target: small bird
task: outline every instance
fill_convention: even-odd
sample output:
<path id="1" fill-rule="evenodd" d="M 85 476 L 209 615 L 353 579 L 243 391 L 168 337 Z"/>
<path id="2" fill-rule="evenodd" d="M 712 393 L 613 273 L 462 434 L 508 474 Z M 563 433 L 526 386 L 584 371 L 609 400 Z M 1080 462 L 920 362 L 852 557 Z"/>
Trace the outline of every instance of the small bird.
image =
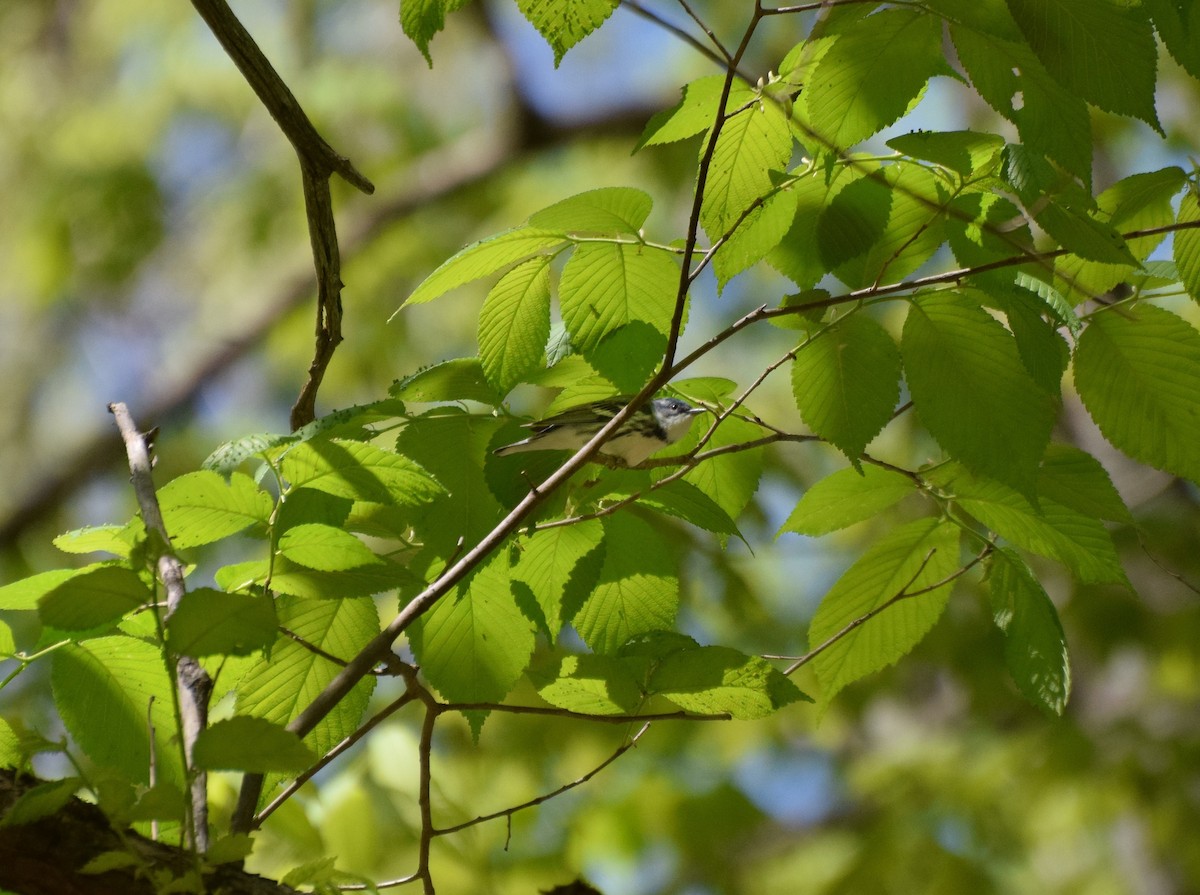
<path id="1" fill-rule="evenodd" d="M 600 448 L 601 453 L 622 460 L 627 466 L 637 466 L 658 450 L 683 438 L 690 429 L 694 416 L 705 411 L 677 398 L 657 398 L 649 401 L 636 411 Z M 615 398 L 577 406 L 545 419 L 524 425 L 535 432 L 529 438 L 495 449 L 494 454 L 501 456 L 527 451 L 550 450 L 576 450 L 581 447 L 628 403 L 629 398 Z"/>

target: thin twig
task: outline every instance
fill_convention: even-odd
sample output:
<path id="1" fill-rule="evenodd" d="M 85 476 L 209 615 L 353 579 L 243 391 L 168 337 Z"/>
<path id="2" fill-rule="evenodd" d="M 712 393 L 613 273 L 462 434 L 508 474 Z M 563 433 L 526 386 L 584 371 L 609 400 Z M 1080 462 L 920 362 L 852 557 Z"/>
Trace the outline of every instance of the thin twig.
<path id="1" fill-rule="evenodd" d="M 636 745 L 638 740 L 646 733 L 651 726 L 650 722 L 646 722 L 630 739 L 622 744 L 602 762 L 584 775 L 558 787 L 557 789 L 508 808 L 485 815 L 481 815 L 450 827 L 435 829 L 434 835 L 439 836 L 451 834 L 481 823 L 504 817 L 511 820 L 512 815 L 529 808 L 534 807 L 586 783 Z"/>

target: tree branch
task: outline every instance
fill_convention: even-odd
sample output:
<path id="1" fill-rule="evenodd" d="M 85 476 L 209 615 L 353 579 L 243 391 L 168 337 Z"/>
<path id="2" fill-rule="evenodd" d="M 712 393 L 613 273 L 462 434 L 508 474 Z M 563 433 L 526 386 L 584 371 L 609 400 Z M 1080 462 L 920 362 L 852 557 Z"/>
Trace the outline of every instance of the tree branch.
<path id="1" fill-rule="evenodd" d="M 172 550 L 157 498 L 151 472 L 152 467 L 146 438 L 137 428 L 125 403 L 111 403 L 109 407 L 124 441 L 129 463 L 132 484 L 145 526 L 155 540 L 157 573 L 166 591 L 167 599 L 166 611 L 159 619 L 160 634 L 185 595 L 184 566 Z M 208 847 L 207 773 L 195 769 L 193 755 L 195 741 L 206 726 L 209 700 L 212 689 L 212 680 L 194 657 L 175 656 L 172 664 L 175 678 L 176 709 L 181 729 L 183 765 L 190 784 L 189 829 L 185 840 L 202 854 Z"/>
<path id="2" fill-rule="evenodd" d="M 336 153 L 318 133 L 294 96 L 224 0 L 193 0 L 193 4 L 294 148 L 299 159 L 307 217 L 317 282 L 316 344 L 307 379 L 292 409 L 290 421 L 293 432 L 315 419 L 316 396 L 326 370 L 341 339 L 341 263 L 329 183 L 330 174 L 336 173 L 365 194 L 373 194 L 374 186 L 347 159 Z"/>

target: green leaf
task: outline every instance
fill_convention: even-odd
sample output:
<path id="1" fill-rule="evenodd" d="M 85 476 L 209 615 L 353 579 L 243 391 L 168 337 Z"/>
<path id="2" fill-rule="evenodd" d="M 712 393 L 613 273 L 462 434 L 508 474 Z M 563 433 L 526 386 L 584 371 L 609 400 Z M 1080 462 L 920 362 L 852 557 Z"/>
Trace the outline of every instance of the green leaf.
<path id="1" fill-rule="evenodd" d="M 679 592 L 678 574 L 671 551 L 658 533 L 644 521 L 626 513 L 604 518 L 604 561 L 594 588 L 573 619 L 574 627 L 592 650 L 599 653 L 612 653 L 634 635 L 654 630 L 671 628 L 678 608 Z"/>
<path id="2" fill-rule="evenodd" d="M 33 823 L 56 813 L 68 803 L 84 782 L 81 778 L 73 776 L 59 780 L 40 783 L 24 791 L 12 801 L 0 822 L 0 827 L 10 827 Z"/>
<path id="3" fill-rule="evenodd" d="M 43 623 L 67 631 L 83 631 L 117 620 L 126 614 L 153 601 L 152 593 L 136 572 L 124 566 L 101 566 L 69 578 L 42 596 L 38 601 L 38 612 Z"/>
<path id="4" fill-rule="evenodd" d="M 457 9 L 464 5 L 465 0 L 400 0 L 400 19 L 403 31 L 418 48 L 432 69 L 432 61 L 429 51 L 429 44 L 435 34 L 442 30 L 446 13 Z"/>
<path id="5" fill-rule="evenodd" d="M 456 358 L 423 369 L 393 384 L 388 391 L 396 398 L 416 402 L 446 402 L 468 400 L 494 405 L 499 403 L 501 395 L 488 381 L 480 358 Z"/>
<path id="6" fill-rule="evenodd" d="M 478 330 L 480 361 L 484 373 L 497 392 L 505 394 L 526 375 L 543 365 L 550 328 L 550 293 L 549 258 L 537 258 L 516 267 L 500 279 L 488 294 L 479 315 Z"/>
<path id="7" fill-rule="evenodd" d="M 597 346 L 604 335 L 635 320 L 647 322 L 662 334 L 669 332 L 680 276 L 678 264 L 669 252 L 640 245 L 597 242 L 580 245 L 565 265 L 559 284 L 559 297 L 564 321 L 571 335 L 574 347 L 585 354 Z"/>
<path id="8" fill-rule="evenodd" d="M 1117 522 L 1133 524 L 1133 517 L 1114 486 L 1106 470 L 1094 456 L 1076 447 L 1064 444 L 1051 444 L 1047 449 L 1039 475 L 1038 484 L 1039 494 L 1086 515 Z"/>
<path id="9" fill-rule="evenodd" d="M 207 470 L 200 470 L 180 476 L 159 489 L 158 498 L 165 526 L 173 547 L 184 549 L 214 542 L 241 531 L 251 525 L 267 523 L 274 506 L 271 496 L 258 488 L 253 479 L 244 473 L 234 472 L 227 482 L 220 474 Z"/>
<path id="10" fill-rule="evenodd" d="M 839 36 L 819 60 L 801 97 L 801 103 L 808 109 L 810 123 L 824 146 L 837 150 L 847 149 L 897 120 L 904 114 L 932 76 L 944 72 L 941 42 L 941 22 L 935 17 L 916 9 L 885 9 L 862 20 Z"/>
<path id="11" fill-rule="evenodd" d="M 1187 322 L 1169 311 L 1144 303 L 1118 313 L 1100 312 L 1091 317 L 1078 343 L 1074 360 L 1075 382 L 1084 404 L 1106 439 L 1134 459 L 1200 483 L 1200 411 L 1195 397 L 1200 393 L 1200 334 Z"/>
<path id="12" fill-rule="evenodd" d="M 1025 494 L 1032 494 L 1037 468 L 1046 447 L 1057 410 L 1055 398 L 1037 385 L 1021 362 L 1015 341 L 1001 324 L 976 305 L 956 295 L 941 293 L 919 297 L 912 305 L 904 327 L 902 347 L 906 376 L 916 409 L 933 436 L 947 452 L 975 470 L 1002 481 Z"/>
<path id="13" fill-rule="evenodd" d="M 114 767 L 132 781 L 148 783 L 151 742 L 149 732 L 152 725 L 159 781 L 179 784 L 183 779 L 174 738 L 176 727 L 173 707 L 172 683 L 166 671 L 160 650 L 154 645 L 132 637 L 120 635 L 92 639 L 80 644 L 69 644 L 56 650 L 51 661 L 51 683 L 55 704 L 67 730 L 89 758 L 98 765 Z"/>
<path id="14" fill-rule="evenodd" d="M 663 486 L 647 492 L 639 499 L 638 504 L 650 507 L 719 535 L 743 538 L 734 521 L 722 507 L 695 485 L 683 479 L 677 479 Z"/>
<path id="15" fill-rule="evenodd" d="M 602 24 L 609 17 L 619 4 L 619 0 L 517 0 L 517 6 L 526 18 L 546 40 L 554 52 L 556 69 L 567 51 Z"/>
<path id="16" fill-rule="evenodd" d="M 965 511 L 997 534 L 1021 548 L 1062 562 L 1079 581 L 1086 583 L 1125 583 L 1126 579 L 1110 535 L 1098 519 L 1059 503 L 1048 496 L 1040 497 L 1037 508 L 1028 499 L 1004 484 L 973 475 L 958 464 L 948 464 L 927 475 Z"/>
<path id="17" fill-rule="evenodd" d="M 440 266 L 410 294 L 405 304 L 418 304 L 432 300 L 461 285 L 505 270 L 511 266 L 540 255 L 553 256 L 570 242 L 562 232 L 519 227 L 485 239 L 465 247 Z"/>
<path id="18" fill-rule="evenodd" d="M 285 726 L 323 690 L 341 670 L 340 666 L 293 639 L 279 639 L 268 656 L 256 661 L 238 682 L 237 713 L 264 718 L 278 726 Z M 280 624 L 305 642 L 347 662 L 380 631 L 379 618 L 374 601 L 367 598 L 328 600 L 311 600 L 284 598 L 276 601 Z M 357 684 L 303 740 L 318 754 L 324 754 L 356 729 L 367 706 L 374 684 L 374 678 L 369 676 Z"/>
<path id="19" fill-rule="evenodd" d="M 811 701 L 789 679 L 763 659 L 744 655 L 736 650 L 721 646 L 708 646 L 676 651 L 665 657 L 656 667 L 650 679 L 648 689 L 650 693 L 664 696 L 686 711 L 703 714 L 726 714 L 736 720 L 754 720 L 768 716 L 780 708 L 798 701 Z"/>
<path id="20" fill-rule="evenodd" d="M 586 655 L 565 656 L 551 668 L 532 674 L 539 695 L 550 704 L 570 711 L 596 715 L 610 715 L 629 714 L 635 711 L 644 699 L 639 682 L 630 669 L 630 661 L 610 656 Z"/>
<path id="21" fill-rule="evenodd" d="M 746 507 L 756 492 L 763 469 L 763 449 L 759 447 L 711 457 L 688 471 L 683 478 L 698 488 L 724 510 L 731 519 L 736 520 Z M 762 437 L 764 431 L 756 425 L 731 415 L 721 422 L 706 446 L 708 450 L 749 442 Z M 689 450 L 686 439 L 677 446 Z M 697 437 L 693 426 L 693 433 L 689 438 Z"/>
<path id="22" fill-rule="evenodd" d="M 197 657 L 215 655 L 245 656 L 270 647 L 278 635 L 275 607 L 271 598 L 223 592 L 208 588 L 198 588 L 187 593 L 167 621 L 167 644 L 175 655 Z"/>
<path id="23" fill-rule="evenodd" d="M 1070 670 L 1065 636 L 1054 605 L 1028 566 L 1013 551 L 1002 549 L 991 556 L 988 580 L 993 617 L 998 627 L 1005 632 L 1005 658 L 1010 673 L 1022 694 L 1032 703 L 1056 715 L 1062 715 L 1070 690 Z"/>
<path id="24" fill-rule="evenodd" d="M 264 455 L 272 448 L 282 444 L 292 443 L 299 440 L 298 436 L 269 433 L 254 433 L 231 440 L 220 445 L 201 463 L 202 468 L 227 476 L 248 459 Z"/>
<path id="25" fill-rule="evenodd" d="M 801 346 L 792 365 L 792 391 L 805 423 L 816 433 L 842 451 L 856 467 L 866 446 L 887 424 L 900 397 L 901 355 L 891 337 L 881 325 L 863 313 L 852 313 L 843 317 Z"/>
<path id="26" fill-rule="evenodd" d="M 424 504 L 445 493 L 445 489 L 420 466 L 408 457 L 362 442 L 337 439 L 330 441 L 316 440 L 296 445 L 284 455 L 282 466 L 283 474 L 293 488 L 312 488 L 340 497 L 409 506 Z"/>
<path id="27" fill-rule="evenodd" d="M 948 577 L 959 568 L 959 529 L 951 523 L 922 518 L 898 527 L 870 547 L 838 580 L 823 599 L 811 623 L 808 636 L 811 650 L 833 640 L 811 663 L 824 690 L 821 702 L 827 706 L 841 689 L 854 681 L 892 664 L 912 649 L 932 627 L 945 607 L 952 585 L 951 581 L 928 591 L 924 590 Z"/>
<path id="28" fill-rule="evenodd" d="M 496 554 L 464 583 L 458 585 L 438 601 L 410 629 L 411 644 L 415 655 L 430 683 L 447 699 L 454 702 L 498 702 L 504 698 L 526 669 L 535 645 L 534 627 L 517 605 L 512 592 L 507 555 Z"/>
<path id="29" fill-rule="evenodd" d="M 402 430 L 397 440 L 397 448 L 423 465 L 447 488 L 453 499 L 432 501 L 413 519 L 429 547 L 443 556 L 456 548 L 460 538 L 466 543 L 474 544 L 497 523 L 502 515 L 502 508 L 489 487 L 481 463 L 496 460 L 488 452 L 489 444 L 502 424 L 500 419 L 445 410 L 419 417 Z"/>
<path id="30" fill-rule="evenodd" d="M 1143 0 L 1143 5 L 1151 15 L 1158 34 L 1173 58 L 1194 78 L 1200 79 L 1200 20 L 1193 14 L 1189 4 L 1180 0 Z"/>
<path id="31" fill-rule="evenodd" d="M 603 539 L 603 528 L 599 520 L 592 519 L 578 524 L 542 530 L 519 543 L 520 554 L 511 572 L 512 581 L 522 583 L 530 589 L 542 611 L 551 639 L 555 638 L 562 626 L 564 600 L 573 585 L 583 584 L 585 590 L 590 592 L 592 580 L 587 568 L 582 564 L 585 557 L 601 546 Z"/>
<path id="32" fill-rule="evenodd" d="M 1051 76 L 1026 44 L 999 34 L 992 28 L 970 28 L 951 23 L 950 32 L 959 58 L 980 95 L 988 105 L 1016 125 L 1022 142 L 1045 154 L 1087 183 L 1091 182 L 1092 154 L 1091 122 L 1086 104 L 1079 94 L 1067 89 Z"/>
<path id="33" fill-rule="evenodd" d="M 788 187 L 789 191 L 796 196 L 796 212 L 790 227 L 776 247 L 770 250 L 766 258 L 768 263 L 803 289 L 812 288 L 825 274 L 827 269 L 818 246 L 818 225 L 830 194 L 830 188 L 820 171 L 814 171 L 801 177 Z"/>
<path id="34" fill-rule="evenodd" d="M 1173 257 L 1178 269 L 1184 287 L 1193 301 L 1200 302 L 1200 226 L 1176 231 L 1173 237 Z M 1189 189 L 1182 198 L 1178 215 L 1178 224 L 1200 224 L 1200 200 L 1195 189 Z"/>
<path id="35" fill-rule="evenodd" d="M 109 563 L 98 563 L 79 569 L 58 569 L 35 574 L 0 587 L 0 610 L 34 610 L 38 608 L 38 600 L 65 582 L 72 578 L 106 566 Z"/>
<path id="36" fill-rule="evenodd" d="M 860 177 L 838 192 L 820 216 L 818 236 L 821 259 L 840 280 L 853 288 L 866 287 L 886 277 L 891 281 L 903 278 L 923 264 L 943 241 L 943 204 L 938 181 L 932 172 L 917 164 L 898 163 L 886 167 L 872 175 Z"/>
<path id="37" fill-rule="evenodd" d="M 279 772 L 296 774 L 302 772 L 316 762 L 316 755 L 293 733 L 260 717 L 240 715 L 215 722 L 199 733 L 193 749 L 196 766 L 209 770 L 233 770 L 255 773 Z"/>
<path id="38" fill-rule="evenodd" d="M 793 142 L 788 119 L 776 103 L 757 99 L 754 93 L 740 89 L 731 91 L 726 110 L 727 117 L 717 140 L 707 178 L 701 213 L 701 223 L 712 240 L 722 237 L 753 202 L 773 191 L 772 172 L 783 171 L 792 155 Z"/>
<path id="39" fill-rule="evenodd" d="M 350 570 L 335 571 L 323 571 L 296 565 L 284 557 L 276 557 L 273 563 L 263 560 L 258 560 L 226 566 L 218 570 L 215 576 L 217 585 L 228 591 L 247 590 L 254 586 L 265 586 L 269 583 L 271 589 L 276 592 L 306 599 L 337 599 L 368 596 L 420 583 L 420 579 L 405 567 L 394 562 L 384 561 Z"/>
<path id="40" fill-rule="evenodd" d="M 812 537 L 817 537 L 871 518 L 917 490 L 913 480 L 897 472 L 865 463 L 860 470 L 850 467 L 839 470 L 819 481 L 808 489 L 777 534 L 789 531 Z"/>
<path id="41" fill-rule="evenodd" d="M 279 539 L 278 548 L 281 554 L 299 565 L 323 571 L 340 571 L 378 564 L 383 561 L 361 541 L 351 533 L 335 527 L 318 523 L 305 523 L 288 528 Z"/>
<path id="42" fill-rule="evenodd" d="M 103 525 L 90 526 L 65 532 L 54 538 L 52 542 L 59 550 L 71 554 L 85 554 L 95 552 L 106 552 L 122 558 L 127 558 L 131 551 L 133 539 L 130 525 Z"/>
<path id="43" fill-rule="evenodd" d="M 692 137 L 709 129 L 716 118 L 721 93 L 725 78 L 721 75 L 708 75 L 692 81 L 683 87 L 681 100 L 676 106 L 655 114 L 647 124 L 634 151 L 646 146 L 667 144 Z"/>
<path id="44" fill-rule="evenodd" d="M 1156 51 L 1152 28 L 1140 6 L 1119 0 L 1007 0 L 1010 11 L 1034 51 L 1050 73 L 1070 91 L 1102 109 L 1139 118 L 1161 132 L 1154 103 Z"/>
<path id="45" fill-rule="evenodd" d="M 713 268 L 718 282 L 718 292 L 722 291 L 729 280 L 758 262 L 780 243 L 791 227 L 797 210 L 798 194 L 790 189 L 784 189 L 767 197 L 761 206 L 754 209 L 738 227 L 727 242 L 719 248 L 713 258 Z"/>
<path id="46" fill-rule="evenodd" d="M 999 293 L 992 293 L 982 298 L 981 303 L 992 300 L 1004 311 L 1023 365 L 1035 382 L 1049 394 L 1060 395 L 1062 378 L 1070 361 L 1069 348 L 1054 323 L 1047 322 L 1043 316 L 1047 309 L 1037 297 L 1024 289 L 1013 288 Z"/>
<path id="47" fill-rule="evenodd" d="M 559 231 L 575 235 L 627 235 L 638 236 L 653 206 L 652 198 L 642 190 L 625 187 L 609 187 L 589 191 L 569 197 L 532 215 L 528 225 L 538 229 Z"/>
<path id="48" fill-rule="evenodd" d="M 968 179 L 993 173 L 998 164 L 998 157 L 1005 144 L 1002 138 L 994 134 L 965 131 L 942 132 L 918 131 L 894 137 L 886 142 L 889 147 L 904 154 L 933 162 L 957 173 Z"/>

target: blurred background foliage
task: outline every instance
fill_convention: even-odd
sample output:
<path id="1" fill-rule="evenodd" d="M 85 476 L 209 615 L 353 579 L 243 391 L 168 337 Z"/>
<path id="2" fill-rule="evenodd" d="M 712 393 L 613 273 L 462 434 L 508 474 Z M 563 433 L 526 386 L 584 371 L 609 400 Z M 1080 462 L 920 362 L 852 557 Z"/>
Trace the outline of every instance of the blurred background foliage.
<path id="1" fill-rule="evenodd" d="M 844 692 L 821 722 L 803 705 L 760 723 L 656 724 L 635 748 L 591 782 L 537 808 L 436 841 L 434 874 L 446 891 L 529 892 L 584 874 L 605 893 L 1166 893 L 1200 891 L 1200 852 L 1188 845 L 1200 824 L 1200 560 L 1196 488 L 1123 462 L 1104 449 L 1080 409 L 1068 403 L 1058 437 L 1094 450 L 1107 464 L 1138 522 L 1116 535 L 1135 590 L 1075 586 L 1043 568 L 1072 647 L 1074 694 L 1064 718 L 1046 718 L 1022 700 L 1003 673 L 1002 642 L 973 579 L 960 582 L 945 617 L 910 658 Z M 128 517 L 134 506 L 107 401 L 126 401 L 141 425 L 160 424 L 159 481 L 194 468 L 220 441 L 254 431 L 283 431 L 313 344 L 312 272 L 294 153 L 189 5 L 108 0 L 6 0 L 0 6 L 0 361 L 1 583 L 64 562 L 48 541 L 61 530 Z M 634 184 L 655 196 L 651 235 L 666 240 L 681 232 L 690 203 L 694 142 L 630 155 L 644 121 L 712 63 L 627 7 L 553 69 L 551 54 L 508 1 L 469 5 L 434 41 L 432 70 L 400 32 L 396 0 L 257 0 L 235 8 L 328 141 L 377 184 L 373 198 L 333 183 L 344 262 L 345 338 L 321 390 L 319 412 L 381 397 L 391 381 L 431 362 L 475 352 L 475 318 L 485 284 L 387 319 L 415 284 L 463 244 L 521 222 L 530 212 L 581 190 Z M 699 638 L 763 653 L 803 653 L 807 620 L 832 580 L 880 532 L 871 522 L 819 542 L 774 533 L 805 487 L 843 463 L 832 449 L 810 443 L 777 448 L 746 535 L 755 552 L 698 535 L 685 587 L 683 628 Z M 272 876 L 319 856 L 337 856 L 338 868 L 382 880 L 410 872 L 415 852 L 415 726 L 403 712 L 265 825 L 253 867 Z M 554 719 L 494 716 L 476 746 L 464 726 L 442 725 L 434 764 L 436 816 L 443 827 L 525 800 L 590 771 L 633 731 Z M 1200 144 L 1195 83 L 1173 78 L 1173 63 L 1162 54 L 1159 107 L 1167 142 L 1139 123 L 1095 112 L 1097 191 L 1127 173 L 1186 161 Z M 736 279 L 719 299 L 710 281 L 694 295 L 686 347 L 753 307 L 790 291 L 786 281 L 758 268 Z M 938 78 L 909 127 L 1000 126 L 962 84 Z M 0 714 L 55 737 L 43 678 L 32 672 L 0 697 Z M 744 70 L 764 76 L 801 34 L 795 18 L 779 17 L 754 46 Z M 740 33 L 743 5 L 714 0 L 691 4 L 718 35 Z M 712 353 L 696 374 L 752 375 L 742 349 Z M 758 392 L 756 410 L 795 419 L 788 386 Z M 757 334 L 763 356 L 781 353 L 793 335 L 768 327 Z M 218 817 L 231 801 L 234 781 L 215 781 Z M 680 7 L 663 1 L 650 7 L 686 27 Z M 17 625 L 18 648 L 37 636 Z"/>

